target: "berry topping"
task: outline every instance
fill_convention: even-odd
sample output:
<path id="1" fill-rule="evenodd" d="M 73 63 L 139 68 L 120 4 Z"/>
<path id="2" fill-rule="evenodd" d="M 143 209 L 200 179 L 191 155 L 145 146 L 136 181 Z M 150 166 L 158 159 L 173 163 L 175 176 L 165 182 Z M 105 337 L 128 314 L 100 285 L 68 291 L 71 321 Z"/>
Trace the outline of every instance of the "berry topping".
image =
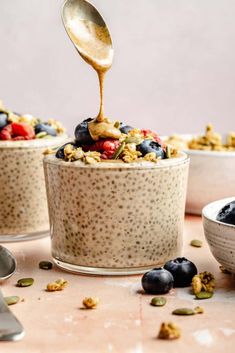
<path id="1" fill-rule="evenodd" d="M 171 273 L 165 269 L 163 268 L 154 268 L 154 269 L 144 274 L 142 278 L 142 286 L 146 293 L 153 294 L 164 294 L 168 292 L 172 289 L 174 281 L 174 279 Z"/>
<path id="2" fill-rule="evenodd" d="M 12 138 L 12 124 L 8 124 L 10 125 L 6 125 L 0 132 L 0 140 L 11 140 Z"/>
<path id="3" fill-rule="evenodd" d="M 77 126 L 75 129 L 75 137 L 76 143 L 78 143 L 80 145 L 90 145 L 94 143 L 94 141 L 91 136 L 89 132 L 88 126 L 88 122 L 92 121 L 93 120 L 92 118 L 88 118 L 79 124 Z"/>
<path id="4" fill-rule="evenodd" d="M 194 263 L 183 257 L 179 257 L 175 259 L 168 261 L 164 266 L 164 268 L 172 274 L 174 278 L 174 287 L 186 287 L 191 285 L 192 279 L 197 273 L 197 269 Z"/>
<path id="5" fill-rule="evenodd" d="M 224 223 L 235 225 L 235 200 L 225 205 L 219 212 L 216 218 L 216 220 Z"/>
<path id="6" fill-rule="evenodd" d="M 8 120 L 8 114 L 4 112 L 0 112 L 0 129 L 4 128 L 8 123 L 7 118 Z"/>
<path id="7" fill-rule="evenodd" d="M 14 122 L 10 125 L 12 125 L 12 134 L 13 138 L 16 137 L 21 136 L 25 138 L 27 140 L 36 138 L 35 137 L 35 133 L 34 128 L 30 125 L 26 123 L 16 123 Z"/>
<path id="8" fill-rule="evenodd" d="M 146 139 L 153 138 L 153 140 L 162 146 L 164 150 L 166 149 L 166 145 L 156 133 L 151 130 L 147 129 L 142 129 L 141 131 L 145 138 Z"/>
<path id="9" fill-rule="evenodd" d="M 164 150 L 161 144 L 152 140 L 144 140 L 141 144 L 137 145 L 136 149 L 142 153 L 142 156 L 144 156 L 149 153 L 153 152 L 155 153 L 157 157 L 159 157 L 163 159 L 166 158 L 166 155 Z"/>
<path id="10" fill-rule="evenodd" d="M 40 123 L 38 124 L 34 127 L 36 135 L 37 134 L 43 132 L 44 132 L 48 135 L 55 136 L 57 136 L 57 132 L 55 128 L 50 125 L 46 123 Z"/>
<path id="11" fill-rule="evenodd" d="M 120 146 L 120 142 L 119 140 L 109 139 L 103 139 L 96 142 L 92 145 L 88 146 L 83 146 L 84 151 L 96 151 L 101 153 L 101 159 L 111 159 L 114 154 L 119 147 Z"/>
<path id="12" fill-rule="evenodd" d="M 157 163 L 159 158 L 160 159 L 172 158 L 177 156 L 177 150 L 171 150 L 168 146 L 163 143 L 157 134 L 150 130 L 142 130 L 138 128 L 134 128 L 123 123 L 117 121 L 113 123 L 107 118 L 103 121 L 96 121 L 98 120 L 89 118 L 78 124 L 75 130 L 75 145 L 79 151 L 71 150 L 67 154 L 67 147 L 64 154 L 59 149 L 57 156 L 69 162 L 73 160 L 83 160 L 83 156 L 90 157 L 84 154 L 94 153 L 95 158 L 95 162 L 105 160 L 120 161 L 126 163 L 137 162 L 139 161 L 144 163 L 146 162 Z"/>
<path id="13" fill-rule="evenodd" d="M 3 128 L 0 133 L 0 139 L 3 140 L 26 140 L 33 139 L 35 138 L 35 134 L 34 130 L 32 126 L 26 123 L 11 123 Z"/>

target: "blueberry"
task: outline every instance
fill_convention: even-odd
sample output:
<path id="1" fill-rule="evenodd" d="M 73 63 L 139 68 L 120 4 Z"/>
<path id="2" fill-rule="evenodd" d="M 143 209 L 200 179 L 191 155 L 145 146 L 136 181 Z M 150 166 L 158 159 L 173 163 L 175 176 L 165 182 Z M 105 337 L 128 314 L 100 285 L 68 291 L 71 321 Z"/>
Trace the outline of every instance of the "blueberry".
<path id="1" fill-rule="evenodd" d="M 167 293 L 171 289 L 172 289 L 174 281 L 172 274 L 170 272 L 163 268 L 154 268 L 154 269 L 144 274 L 142 278 L 142 286 L 146 293 L 153 294 L 163 294 Z"/>
<path id="2" fill-rule="evenodd" d="M 174 287 L 186 287 L 191 285 L 192 279 L 197 273 L 197 269 L 194 263 L 183 257 L 179 257 L 175 259 L 168 261 L 164 266 L 165 269 L 171 273 L 174 278 Z"/>
<path id="3" fill-rule="evenodd" d="M 134 128 L 128 125 L 126 125 L 123 123 L 121 123 L 120 126 L 120 128 L 119 128 L 122 133 L 127 134 L 128 134 L 128 132 L 134 129 Z"/>
<path id="4" fill-rule="evenodd" d="M 79 124 L 77 126 L 75 129 L 75 136 L 76 142 L 80 144 L 81 145 L 89 145 L 94 143 L 94 141 L 91 136 L 89 132 L 88 126 L 88 122 L 92 121 L 93 120 L 92 118 L 88 118 Z"/>
<path id="5" fill-rule="evenodd" d="M 65 144 L 60 147 L 57 151 L 55 155 L 56 157 L 60 159 L 64 159 L 65 155 L 64 154 L 64 149 L 66 145 L 70 144 L 76 148 L 77 147 L 75 143 L 73 142 L 69 142 Z"/>
<path id="6" fill-rule="evenodd" d="M 0 129 L 4 128 L 8 123 L 7 118 L 8 120 L 8 114 L 4 112 L 0 111 Z"/>
<path id="7" fill-rule="evenodd" d="M 144 140 L 141 144 L 137 145 L 136 149 L 141 152 L 143 156 L 144 156 L 149 153 L 153 152 L 155 153 L 157 157 L 161 157 L 162 159 L 166 158 L 166 154 L 161 145 L 158 143 L 152 140 Z"/>
<path id="8" fill-rule="evenodd" d="M 235 225 L 235 200 L 225 205 L 219 212 L 216 218 L 216 220 L 217 220 L 224 223 Z"/>
<path id="9" fill-rule="evenodd" d="M 57 132 L 55 128 L 50 125 L 46 123 L 40 123 L 36 125 L 35 126 L 35 133 L 37 134 L 42 132 L 46 132 L 49 135 L 53 136 L 57 136 Z"/>

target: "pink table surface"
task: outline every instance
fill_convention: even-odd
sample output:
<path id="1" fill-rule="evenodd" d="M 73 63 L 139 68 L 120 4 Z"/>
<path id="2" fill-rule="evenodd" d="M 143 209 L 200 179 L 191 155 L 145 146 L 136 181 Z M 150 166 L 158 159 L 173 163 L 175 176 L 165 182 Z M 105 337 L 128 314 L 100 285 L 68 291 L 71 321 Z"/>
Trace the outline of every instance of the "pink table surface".
<path id="1" fill-rule="evenodd" d="M 75 275 L 64 272 L 55 267 L 49 271 L 38 269 L 38 261 L 50 259 L 50 239 L 46 238 L 27 242 L 2 244 L 9 248 L 17 258 L 18 264 L 17 272 L 8 280 L 1 285 L 4 296 L 17 295 L 25 300 L 10 307 L 25 327 L 26 335 L 20 342 L 0 342 L 0 353 L 39 353 L 62 352 L 77 353 L 81 352 L 108 353 L 146 353 L 150 352 L 167 353 L 231 352 L 235 352 L 235 282 L 231 275 L 227 275 L 220 272 L 219 265 L 212 256 L 205 241 L 200 217 L 187 216 L 185 221 L 184 244 L 183 255 L 194 261 L 200 271 L 207 270 L 212 272 L 217 278 L 217 288 L 213 298 L 199 302 L 194 299 L 187 288 L 179 289 L 173 289 L 167 296 L 167 304 L 160 308 L 149 305 L 152 296 L 138 292 L 141 288 L 140 282 L 141 276 L 109 277 L 96 277 Z M 180 339 L 172 341 L 163 341 L 156 338 L 160 325 L 164 321 L 173 321 L 181 327 L 182 335 Z M 179 307 L 189 307 L 193 308 L 198 305 L 203 306 L 205 314 L 184 317 L 172 316 L 171 311 Z M 69 286 L 60 292 L 46 292 L 45 288 L 48 283 L 59 278 L 64 278 L 69 281 Z M 100 304 L 96 310 L 80 310 L 82 299 L 87 296 L 99 296 Z M 36 280 L 33 286 L 25 288 L 19 288 L 14 285 L 18 279 L 23 277 L 32 277 Z M 203 240 L 203 248 L 194 248 L 188 243 L 195 238 Z"/>

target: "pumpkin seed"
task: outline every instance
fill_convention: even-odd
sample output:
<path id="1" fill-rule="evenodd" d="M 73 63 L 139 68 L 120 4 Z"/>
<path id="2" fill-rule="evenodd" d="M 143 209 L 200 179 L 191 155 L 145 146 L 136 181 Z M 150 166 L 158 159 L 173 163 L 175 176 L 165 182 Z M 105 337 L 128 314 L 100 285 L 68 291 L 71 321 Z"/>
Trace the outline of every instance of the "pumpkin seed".
<path id="1" fill-rule="evenodd" d="M 162 297 L 156 297 L 152 298 L 152 299 L 150 304 L 153 306 L 164 306 L 166 303 L 166 298 Z"/>
<path id="2" fill-rule="evenodd" d="M 7 305 L 12 305 L 18 303 L 20 299 L 18 296 L 7 296 L 9 297 L 4 297 L 4 299 Z"/>
<path id="3" fill-rule="evenodd" d="M 42 131 L 43 132 L 39 132 L 39 133 L 35 135 L 35 138 L 40 138 L 38 139 L 43 138 L 47 136 L 47 133 Z"/>
<path id="4" fill-rule="evenodd" d="M 114 127 L 118 129 L 119 129 L 121 124 L 120 123 L 119 121 L 115 121 L 114 123 Z"/>
<path id="5" fill-rule="evenodd" d="M 171 148 L 168 144 L 166 147 L 166 158 L 171 158 Z"/>
<path id="6" fill-rule="evenodd" d="M 131 136 L 127 137 L 124 141 L 126 143 L 134 143 L 136 145 L 142 144 L 141 143 L 145 140 L 140 136 Z"/>
<path id="7" fill-rule="evenodd" d="M 198 299 L 208 299 L 212 297 L 213 295 L 213 293 L 211 292 L 202 291 L 199 293 L 195 294 L 197 300 Z"/>
<path id="8" fill-rule="evenodd" d="M 123 142 L 122 143 L 119 147 L 115 152 L 113 156 L 112 155 L 112 159 L 117 159 L 122 152 L 126 144 L 127 143 Z"/>
<path id="9" fill-rule="evenodd" d="M 191 241 L 190 244 L 191 246 L 196 247 L 202 247 L 203 244 L 201 240 L 195 239 Z"/>
<path id="10" fill-rule="evenodd" d="M 17 287 L 26 287 L 30 286 L 34 283 L 34 279 L 32 278 L 22 278 L 23 279 L 19 279 L 17 282 Z"/>
<path id="11" fill-rule="evenodd" d="M 187 308 L 177 308 L 179 309 L 175 309 L 172 313 L 174 315 L 194 315 L 195 313 L 195 311 L 191 309 Z"/>
<path id="12" fill-rule="evenodd" d="M 41 261 L 39 264 L 39 268 L 44 270 L 48 270 L 52 269 L 53 265 L 52 262 L 48 261 Z"/>

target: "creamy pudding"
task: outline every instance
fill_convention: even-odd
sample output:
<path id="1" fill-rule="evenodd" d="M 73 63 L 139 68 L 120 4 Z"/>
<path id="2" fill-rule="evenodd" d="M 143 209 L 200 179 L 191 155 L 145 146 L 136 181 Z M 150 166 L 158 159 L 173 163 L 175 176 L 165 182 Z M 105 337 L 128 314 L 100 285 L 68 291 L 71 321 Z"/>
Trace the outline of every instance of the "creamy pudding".
<path id="1" fill-rule="evenodd" d="M 64 137 L 54 137 L 56 138 L 45 140 L 17 141 L 0 141 L 0 156 L 1 160 L 0 177 L 0 241 L 12 241 L 32 238 L 48 233 L 49 229 L 48 213 L 43 168 L 42 162 L 43 158 L 43 152 L 48 148 L 58 147 L 65 139 Z"/>
<path id="2" fill-rule="evenodd" d="M 44 163 L 47 189 L 52 245 L 52 255 L 56 263 L 63 268 L 84 273 L 111 274 L 140 273 L 164 263 L 169 259 L 180 255 L 182 247 L 182 238 L 186 190 L 189 159 L 182 153 L 176 158 L 163 160 L 156 163 L 144 161 L 137 163 L 126 163 L 102 162 L 89 165 L 79 161 L 75 162 L 66 162 L 52 155 L 46 156 Z"/>
<path id="3" fill-rule="evenodd" d="M 27 239 L 43 235 L 48 232 L 49 228 L 47 204 L 44 178 L 42 162 L 45 149 L 56 148 L 67 140 L 64 129 L 60 123 L 52 119 L 45 122 L 29 114 L 16 114 L 0 105 L 0 157 L 1 161 L 0 176 L 0 241 L 11 241 Z"/>

